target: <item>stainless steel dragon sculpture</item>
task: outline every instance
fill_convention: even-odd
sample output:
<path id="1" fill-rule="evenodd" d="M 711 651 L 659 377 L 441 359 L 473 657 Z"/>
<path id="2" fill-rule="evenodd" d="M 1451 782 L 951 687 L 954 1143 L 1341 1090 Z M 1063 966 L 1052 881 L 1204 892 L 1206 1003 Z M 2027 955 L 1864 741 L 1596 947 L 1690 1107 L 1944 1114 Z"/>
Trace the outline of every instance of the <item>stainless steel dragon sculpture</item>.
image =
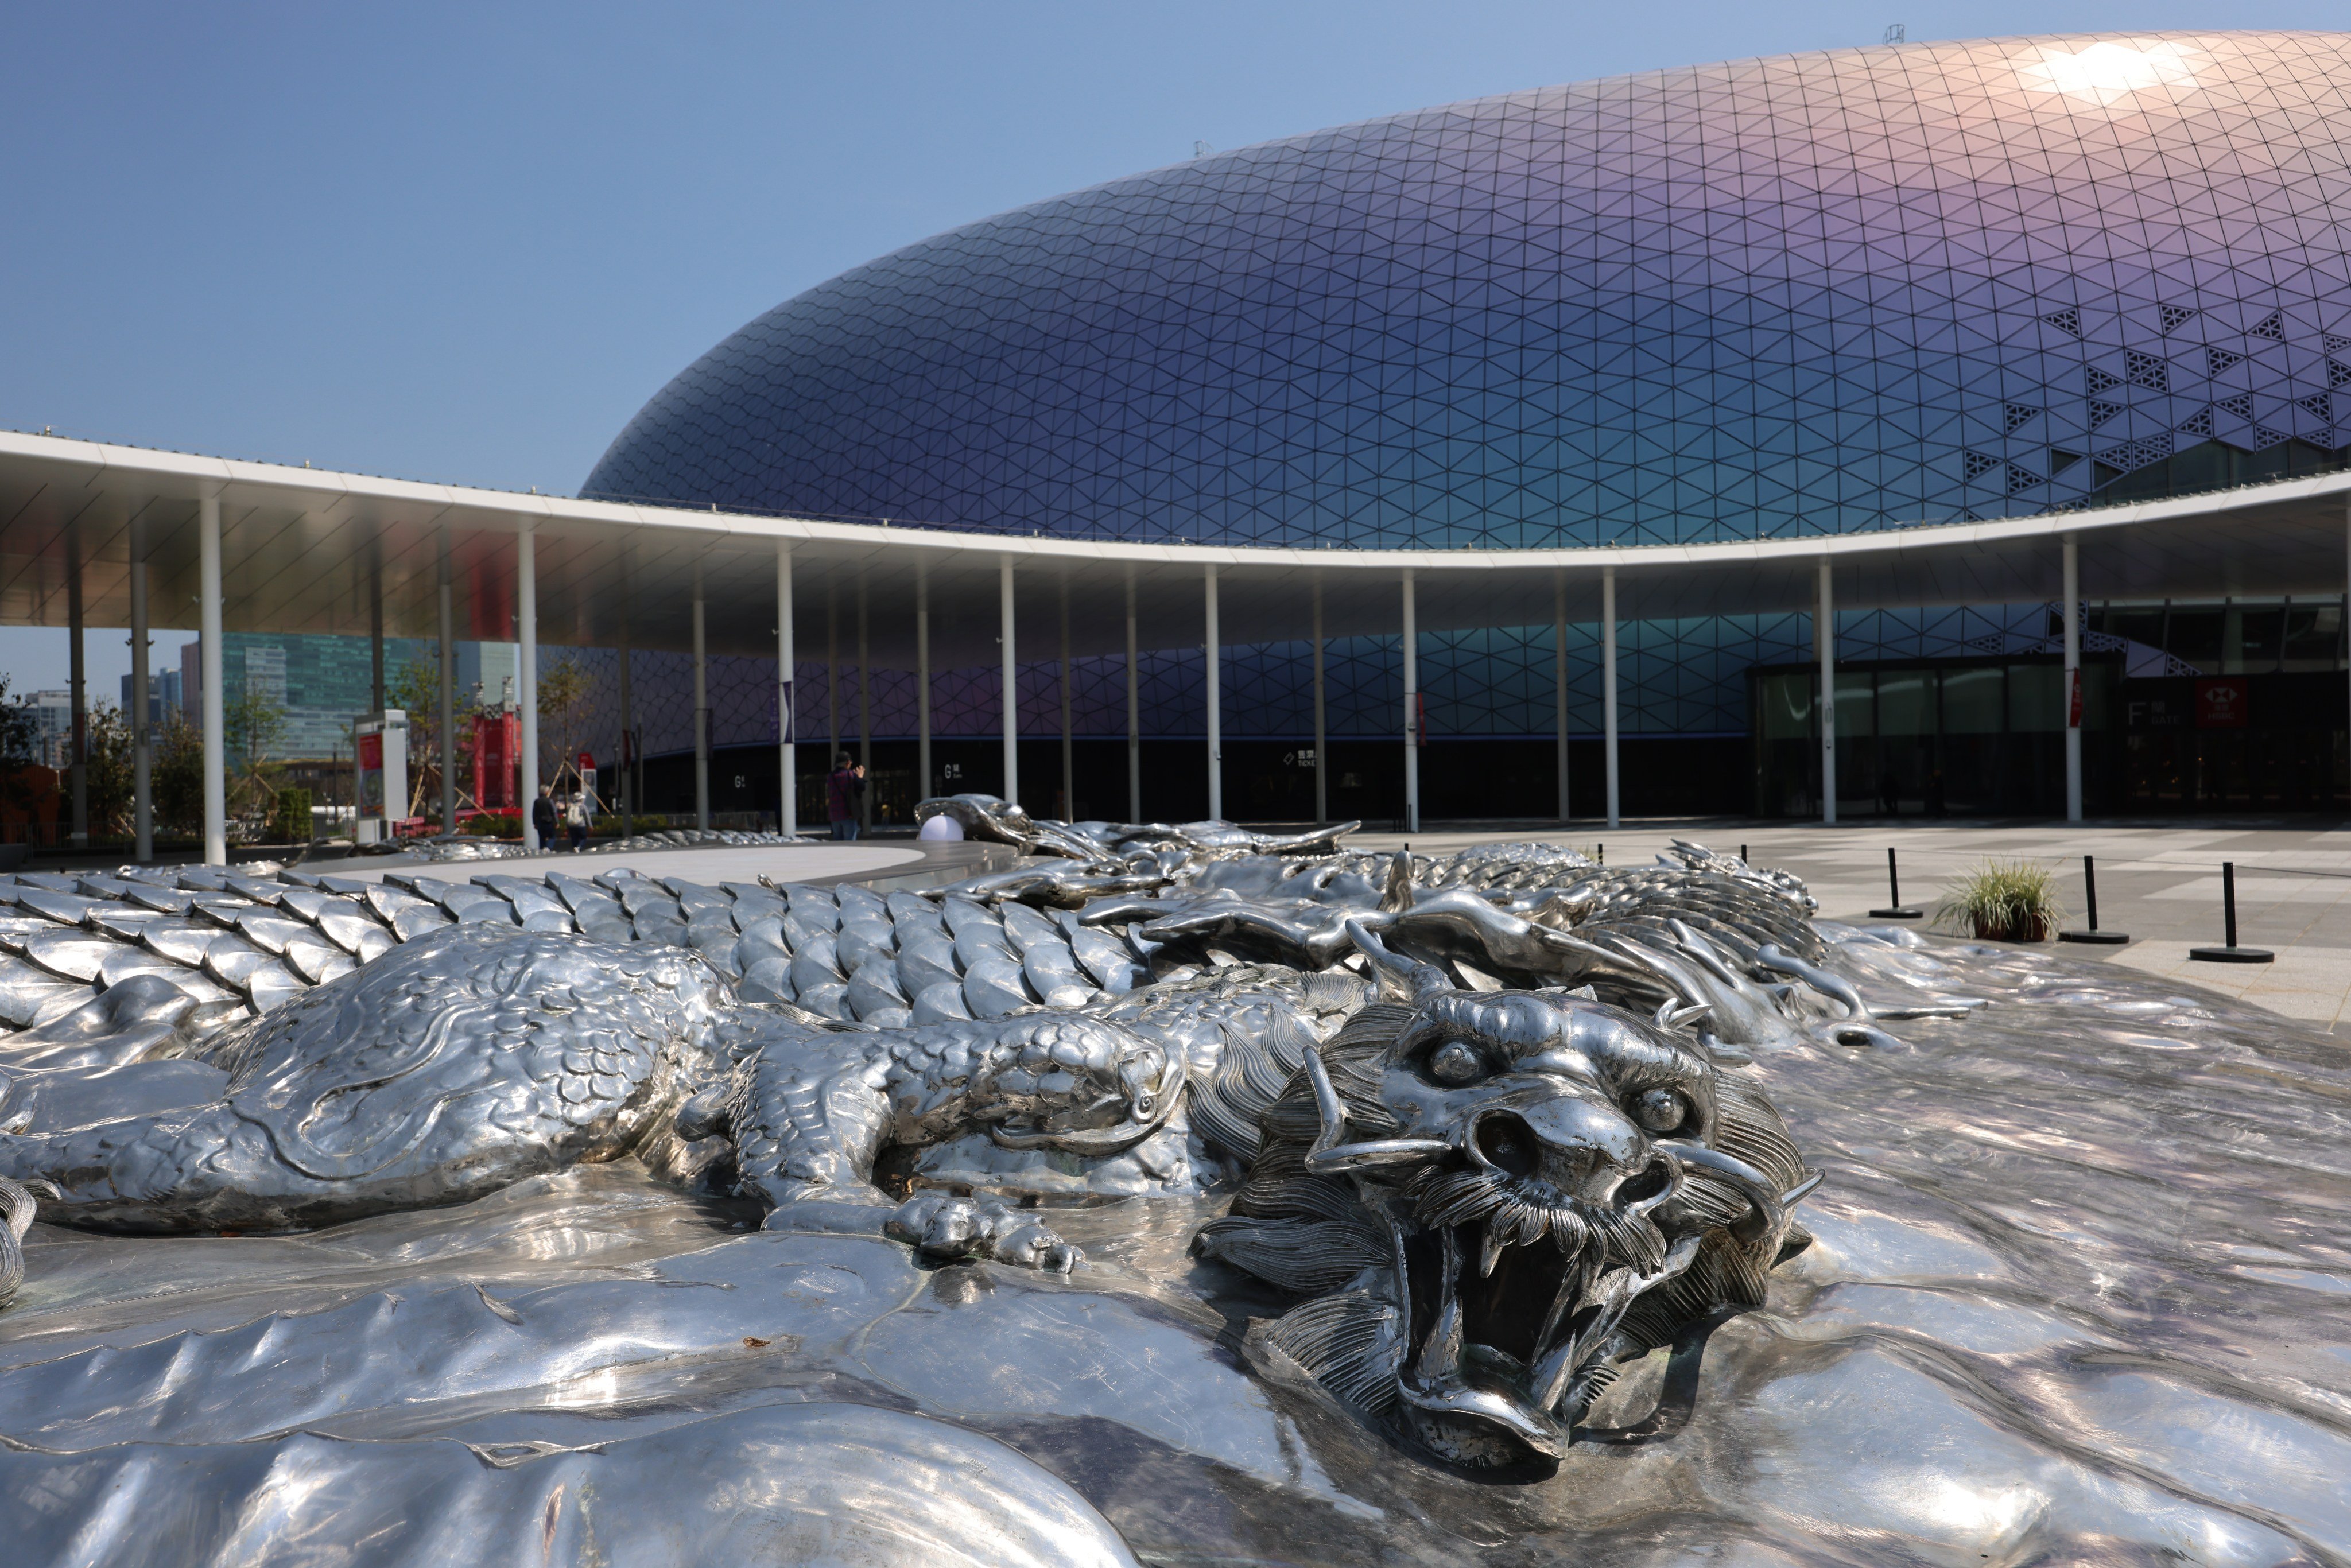
<path id="1" fill-rule="evenodd" d="M 270 867 L 16 876 L 0 891 L 0 1304 L 21 1284 L 21 1238 L 34 1217 L 101 1230 L 180 1232 L 295 1228 L 475 1198 L 538 1171 L 630 1155 L 673 1181 L 766 1206 L 770 1228 L 880 1232 L 929 1255 L 1070 1271 L 1082 1258 L 1051 1226 L 1057 1202 L 1130 1195 L 1230 1192 L 1229 1208 L 1194 1237 L 1196 1257 L 1253 1275 L 1294 1301 L 1249 1336 L 1256 1365 L 1317 1391 L 1439 1459 L 1484 1469 L 1556 1459 L 1619 1364 L 1762 1300 L 1764 1275 L 1808 1240 L 1792 1211 L 1815 1180 L 1761 1087 L 1755 1058 L 1793 1044 L 1885 1045 L 1884 1021 L 1971 1005 L 1873 977 L 1906 1006 L 1872 1009 L 1816 929 L 1801 883 L 1686 843 L 1650 867 L 1605 868 L 1555 844 L 1487 845 L 1446 858 L 1349 852 L 1343 827 L 1282 837 L 1231 826 L 1039 822 L 994 798 L 961 795 L 923 807 L 1026 852 L 1014 869 L 924 892 L 594 875 L 439 877 L 411 867 L 371 881 Z"/>

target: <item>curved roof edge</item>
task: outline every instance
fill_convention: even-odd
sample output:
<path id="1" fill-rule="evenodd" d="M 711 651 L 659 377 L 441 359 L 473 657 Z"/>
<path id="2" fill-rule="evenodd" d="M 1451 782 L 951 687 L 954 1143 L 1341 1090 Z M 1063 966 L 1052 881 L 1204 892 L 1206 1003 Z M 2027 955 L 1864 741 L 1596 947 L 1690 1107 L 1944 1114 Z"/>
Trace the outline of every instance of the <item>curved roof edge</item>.
<path id="1" fill-rule="evenodd" d="M 1165 622 L 1164 645 L 1197 639 L 1197 584 L 1212 570 L 1224 586 L 1227 639 L 1237 643 L 1306 635 L 1311 583 L 1327 584 L 1331 636 L 1392 632 L 1400 579 L 1412 575 L 1425 629 L 1548 624 L 1561 592 L 1576 620 L 1596 620 L 1599 579 L 1617 571 L 1623 620 L 1779 612 L 1808 607 L 1822 562 L 1831 564 L 1840 605 L 2017 602 L 2057 596 L 2060 539 L 2079 541 L 2088 597 L 2181 597 L 2343 591 L 2351 470 L 2085 511 L 1836 535 L 1706 543 L 1502 550 L 1259 547 L 1028 538 L 602 502 L 408 481 L 0 431 L 0 624 L 61 624 L 67 559 L 82 560 L 89 624 L 123 625 L 132 541 L 147 552 L 158 626 L 186 623 L 193 594 L 199 502 L 220 502 L 232 629 L 365 631 L 365 583 L 381 584 L 388 630 L 432 626 L 442 556 L 471 612 L 465 637 L 510 637 L 517 534 L 537 537 L 541 633 L 549 641 L 603 646 L 623 633 L 645 649 L 684 641 L 669 624 L 700 591 L 725 624 L 714 652 L 773 653 L 778 546 L 789 545 L 800 597 L 847 583 L 872 593 L 877 616 L 910 618 L 919 580 L 938 619 L 983 627 L 996 614 L 1000 565 L 1017 567 L 1025 593 L 1068 583 L 1081 644 L 1123 647 L 1123 576 L 1151 587 L 1145 623 Z"/>

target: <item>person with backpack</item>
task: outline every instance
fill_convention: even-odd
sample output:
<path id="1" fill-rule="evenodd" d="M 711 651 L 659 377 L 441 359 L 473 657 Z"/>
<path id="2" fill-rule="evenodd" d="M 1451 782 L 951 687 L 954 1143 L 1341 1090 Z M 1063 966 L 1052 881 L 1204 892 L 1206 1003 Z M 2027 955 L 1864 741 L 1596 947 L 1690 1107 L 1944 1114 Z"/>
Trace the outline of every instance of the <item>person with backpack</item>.
<path id="1" fill-rule="evenodd" d="M 827 780 L 827 811 L 833 841 L 855 841 L 859 836 L 861 810 L 860 800 L 867 786 L 864 768 L 853 763 L 850 754 L 844 751 L 837 755 L 835 767 Z"/>

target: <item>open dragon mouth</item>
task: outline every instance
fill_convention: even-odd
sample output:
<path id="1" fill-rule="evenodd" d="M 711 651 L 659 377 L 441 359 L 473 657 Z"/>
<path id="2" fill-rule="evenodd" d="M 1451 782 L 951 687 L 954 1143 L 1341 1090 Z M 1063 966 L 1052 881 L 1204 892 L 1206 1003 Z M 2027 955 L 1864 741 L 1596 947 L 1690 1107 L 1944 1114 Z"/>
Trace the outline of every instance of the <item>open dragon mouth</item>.
<path id="1" fill-rule="evenodd" d="M 1604 1208 L 1571 1200 L 1542 1184 L 1466 1170 L 1427 1171 L 1408 1190 L 1419 1226 L 1407 1239 L 1405 1260 L 1411 1295 L 1411 1334 L 1398 1388 L 1423 1441 L 1447 1458 L 1479 1466 L 1564 1454 L 1574 1425 L 1597 1391 L 1595 1377 L 1609 1362 L 1614 1332 L 1635 1299 L 1685 1269 L 1698 1248 L 1697 1236 L 1668 1244 L 1648 1216 L 1681 1188 L 1679 1162 L 1661 1153 Z"/>

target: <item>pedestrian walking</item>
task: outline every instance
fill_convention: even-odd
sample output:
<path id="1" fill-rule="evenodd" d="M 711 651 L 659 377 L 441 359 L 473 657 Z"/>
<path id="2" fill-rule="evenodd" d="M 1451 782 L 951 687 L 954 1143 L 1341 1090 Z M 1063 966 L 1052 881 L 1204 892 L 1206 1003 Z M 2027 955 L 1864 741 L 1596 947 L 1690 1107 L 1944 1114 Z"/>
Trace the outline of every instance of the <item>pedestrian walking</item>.
<path id="1" fill-rule="evenodd" d="M 867 787 L 864 767 L 852 763 L 852 756 L 845 751 L 838 754 L 834 768 L 828 778 L 827 791 L 828 817 L 833 841 L 855 841 L 859 836 L 861 799 Z"/>
<path id="2" fill-rule="evenodd" d="M 553 850 L 558 838 L 559 821 L 558 811 L 551 794 L 551 786 L 542 786 L 538 798 L 531 804 L 530 820 L 537 848 L 541 851 Z"/>

